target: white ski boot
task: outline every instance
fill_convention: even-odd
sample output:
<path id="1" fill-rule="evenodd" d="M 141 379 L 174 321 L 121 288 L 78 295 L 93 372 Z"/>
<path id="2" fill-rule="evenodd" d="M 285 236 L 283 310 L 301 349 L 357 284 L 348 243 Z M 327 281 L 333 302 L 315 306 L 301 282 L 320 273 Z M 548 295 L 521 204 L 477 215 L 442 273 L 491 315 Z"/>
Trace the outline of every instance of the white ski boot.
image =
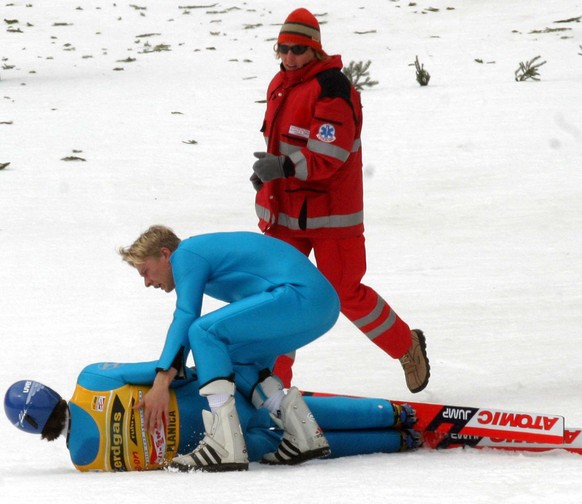
<path id="1" fill-rule="evenodd" d="M 275 465 L 295 465 L 316 458 L 324 457 L 331 452 L 329 445 L 320 428 L 296 386 L 292 387 L 281 401 L 280 416 L 270 415 L 273 419 L 284 431 L 283 438 L 276 452 L 265 454 L 260 463 Z"/>
<path id="2" fill-rule="evenodd" d="M 226 403 L 213 413 L 204 409 L 202 413 L 205 430 L 205 436 L 194 451 L 188 454 L 175 457 L 170 464 L 170 468 L 177 469 L 182 472 L 187 472 L 199 470 L 208 472 L 241 471 L 248 470 L 249 463 L 246 446 L 242 432 L 238 414 L 236 409 L 234 397 L 230 396 Z"/>

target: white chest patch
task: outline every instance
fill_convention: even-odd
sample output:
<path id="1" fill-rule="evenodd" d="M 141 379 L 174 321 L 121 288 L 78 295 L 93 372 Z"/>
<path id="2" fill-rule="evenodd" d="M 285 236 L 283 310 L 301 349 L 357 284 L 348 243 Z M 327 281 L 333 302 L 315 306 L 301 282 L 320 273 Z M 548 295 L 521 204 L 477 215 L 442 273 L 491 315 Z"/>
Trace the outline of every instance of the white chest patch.
<path id="1" fill-rule="evenodd" d="M 292 125 L 290 125 L 289 130 L 289 134 L 292 135 L 299 136 L 305 138 L 309 138 L 310 131 L 308 129 L 302 128 Z"/>

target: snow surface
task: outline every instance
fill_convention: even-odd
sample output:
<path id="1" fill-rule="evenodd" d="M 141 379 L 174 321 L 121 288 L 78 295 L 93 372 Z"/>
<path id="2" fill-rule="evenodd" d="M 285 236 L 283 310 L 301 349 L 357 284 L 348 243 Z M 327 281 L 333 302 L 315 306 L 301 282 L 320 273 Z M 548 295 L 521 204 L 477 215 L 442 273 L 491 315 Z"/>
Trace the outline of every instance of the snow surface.
<path id="1" fill-rule="evenodd" d="M 582 323 L 582 65 L 580 1 L 480 0 L 338 0 L 331 2 L 305 0 L 302 5 L 319 15 L 326 52 L 343 54 L 344 64 L 371 59 L 370 76 L 380 84 L 363 91 L 367 245 L 369 269 L 366 278 L 412 326 L 426 330 L 433 375 L 428 389 L 413 397 L 405 387 L 401 369 L 343 318 L 329 334 L 300 351 L 296 371 L 297 384 L 305 389 L 566 415 L 568 426 L 582 426 L 580 327 Z M 173 0 L 138 3 L 3 0 L 0 10 L 0 163 L 11 163 L 0 172 L 0 328 L 2 340 L 0 390 L 25 377 L 40 380 L 70 398 L 78 372 L 88 363 L 107 360 L 130 361 L 157 359 L 173 309 L 174 296 L 144 289 L 137 274 L 121 262 L 115 248 L 130 244 L 148 225 L 164 222 L 183 236 L 219 230 L 257 230 L 250 176 L 253 151 L 264 149 L 260 129 L 265 88 L 278 67 L 271 50 L 281 22 L 298 4 L 258 0 L 195 4 Z M 19 432 L 1 420 L 0 496 L 2 501 L 107 503 L 111 501 L 252 503 L 259 502 L 580 502 L 582 498 L 582 456 L 565 453 L 525 454 L 467 450 L 432 451 L 317 461 L 295 468 L 275 468 L 252 464 L 249 472 L 233 474 L 83 474 L 73 470 L 63 440 L 48 444 Z M 540 68 L 541 81 L 515 82 L 514 70 L 539 54 L 547 63 Z M 418 86 L 413 65 L 416 55 L 431 75 L 429 87 Z M 63 161 L 71 155 L 87 161 Z M 205 310 L 218 307 L 210 299 Z"/>

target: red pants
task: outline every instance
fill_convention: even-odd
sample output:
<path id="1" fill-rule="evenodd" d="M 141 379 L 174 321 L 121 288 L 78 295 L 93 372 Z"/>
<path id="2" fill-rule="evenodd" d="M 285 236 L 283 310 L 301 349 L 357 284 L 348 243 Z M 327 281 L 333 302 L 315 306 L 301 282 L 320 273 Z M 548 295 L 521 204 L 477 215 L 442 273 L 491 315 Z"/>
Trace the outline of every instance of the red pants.
<path id="1" fill-rule="evenodd" d="M 292 238 L 275 233 L 268 233 L 290 244 L 308 256 L 313 251 L 318 268 L 334 287 L 340 299 L 342 313 L 360 329 L 370 340 L 393 358 L 401 358 L 411 346 L 411 335 L 409 326 L 395 313 L 384 299 L 373 289 L 361 283 L 366 270 L 365 236 L 344 239 Z M 290 387 L 292 376 L 292 367 L 294 360 L 294 354 L 288 354 L 279 358 L 275 364 L 274 373 L 280 377 L 286 387 Z"/>

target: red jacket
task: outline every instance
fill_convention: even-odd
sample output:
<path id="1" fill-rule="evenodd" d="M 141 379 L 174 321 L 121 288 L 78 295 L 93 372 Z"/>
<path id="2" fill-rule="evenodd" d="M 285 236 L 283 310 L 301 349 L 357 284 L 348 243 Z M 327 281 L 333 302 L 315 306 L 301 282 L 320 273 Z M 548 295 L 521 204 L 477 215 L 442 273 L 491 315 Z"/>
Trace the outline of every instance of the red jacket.
<path id="1" fill-rule="evenodd" d="M 340 56 L 332 56 L 324 61 L 314 60 L 300 70 L 288 71 L 281 69 L 271 82 L 267 94 L 267 107 L 262 131 L 270 154 L 289 156 L 295 167 L 295 175 L 265 183 L 255 199 L 260 229 L 292 236 L 337 238 L 356 236 L 363 233 L 363 191 L 360 135 L 362 124 L 362 109 L 359 94 L 341 71 L 343 65 Z"/>

